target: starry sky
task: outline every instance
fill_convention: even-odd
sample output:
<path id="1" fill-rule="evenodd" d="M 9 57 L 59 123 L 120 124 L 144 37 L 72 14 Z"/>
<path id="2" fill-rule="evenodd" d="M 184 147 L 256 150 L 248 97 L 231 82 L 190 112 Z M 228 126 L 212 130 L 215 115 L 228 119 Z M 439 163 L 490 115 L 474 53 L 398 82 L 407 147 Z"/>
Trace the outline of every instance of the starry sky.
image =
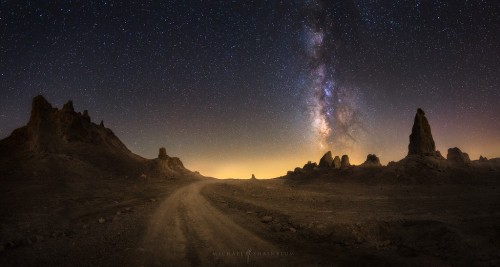
<path id="1" fill-rule="evenodd" d="M 437 147 L 445 155 L 448 148 L 458 146 L 475 160 L 480 156 L 500 157 L 500 5 L 497 0 L 413 1 L 350 0 L 340 1 L 229 1 L 28 1 L 0 0 L 0 139 L 28 122 L 31 98 L 41 93 L 54 105 L 60 107 L 69 99 L 73 100 L 76 111 L 87 109 L 94 123 L 102 121 L 134 152 L 146 158 L 156 158 L 159 146 L 166 146 L 168 155 L 180 157 L 188 168 L 209 176 L 247 178 L 254 174 L 259 178 L 280 176 L 309 160 L 316 161 L 329 149 L 335 155 L 349 154 L 352 163 L 362 164 L 368 153 L 376 153 L 383 163 L 403 158 L 407 152 L 408 139 L 417 107 L 424 108 L 431 125 Z"/>

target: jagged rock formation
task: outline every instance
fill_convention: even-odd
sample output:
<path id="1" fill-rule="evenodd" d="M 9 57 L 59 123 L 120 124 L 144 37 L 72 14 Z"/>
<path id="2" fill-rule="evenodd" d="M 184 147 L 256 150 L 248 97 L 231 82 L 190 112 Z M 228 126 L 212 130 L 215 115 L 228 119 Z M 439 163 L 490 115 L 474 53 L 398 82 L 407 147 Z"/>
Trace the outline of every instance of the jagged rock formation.
<path id="1" fill-rule="evenodd" d="M 60 110 L 54 107 L 40 94 L 33 99 L 30 119 L 26 126 L 14 130 L 10 136 L 0 141 L 0 159 L 11 162 L 13 165 L 23 163 L 22 169 L 27 172 L 32 168 L 31 173 L 38 167 L 37 173 L 43 172 L 50 176 L 56 171 L 66 175 L 71 174 L 75 176 L 102 176 L 138 177 L 143 173 L 149 174 L 158 171 L 151 167 L 150 162 L 155 161 L 145 159 L 131 152 L 110 129 L 104 127 L 103 121 L 99 126 L 92 122 L 88 111 L 81 113 L 74 110 L 73 101 L 68 101 Z M 187 171 L 178 158 L 171 158 L 167 156 L 165 165 L 170 169 Z"/>
<path id="2" fill-rule="evenodd" d="M 335 156 L 334 161 L 333 159 L 332 167 L 336 169 L 342 168 L 341 167 L 341 161 L 339 156 Z"/>
<path id="3" fill-rule="evenodd" d="M 322 158 L 320 159 L 319 163 L 319 167 L 322 168 L 330 168 L 332 164 L 333 160 L 332 153 L 331 155 L 331 151 L 328 151 L 328 152 L 324 154 Z"/>
<path id="4" fill-rule="evenodd" d="M 481 162 L 486 162 L 489 160 L 487 158 L 482 156 L 483 155 L 480 155 L 479 160 Z"/>
<path id="5" fill-rule="evenodd" d="M 380 162 L 380 159 L 374 154 L 368 154 L 367 157 L 366 161 L 362 164 L 360 165 L 363 167 L 378 167 L 382 166 Z"/>
<path id="6" fill-rule="evenodd" d="M 448 149 L 447 160 L 453 163 L 454 163 L 462 165 L 467 165 L 471 164 L 471 161 L 468 154 L 466 153 L 464 153 L 457 147 L 453 148 L 450 148 Z"/>
<path id="7" fill-rule="evenodd" d="M 346 168 L 351 166 L 350 164 L 348 155 L 343 155 L 341 159 L 341 168 Z"/>
<path id="8" fill-rule="evenodd" d="M 429 156 L 435 155 L 435 143 L 433 139 L 430 126 L 423 110 L 419 108 L 417 111 L 412 129 L 412 132 L 409 138 L 410 142 L 408 148 L 408 156 L 412 155 Z"/>
<path id="9" fill-rule="evenodd" d="M 33 99 L 31 115 L 27 126 L 15 130 L 4 142 L 6 145 L 28 150 L 35 153 L 51 153 L 64 152 L 71 149 L 79 144 L 84 143 L 106 150 L 117 152 L 131 153 L 126 147 L 114 134 L 111 130 L 100 127 L 91 122 L 88 112 L 78 113 L 74 111 L 73 102 L 69 101 L 59 110 L 51 105 L 44 97 L 39 95 Z"/>
<path id="10" fill-rule="evenodd" d="M 307 161 L 309 162 L 305 164 L 302 169 L 304 171 L 312 171 L 317 167 L 317 163 L 314 162 L 313 164 L 311 161 Z"/>
<path id="11" fill-rule="evenodd" d="M 251 178 L 252 180 L 256 180 L 256 178 L 254 174 L 252 174 Z"/>

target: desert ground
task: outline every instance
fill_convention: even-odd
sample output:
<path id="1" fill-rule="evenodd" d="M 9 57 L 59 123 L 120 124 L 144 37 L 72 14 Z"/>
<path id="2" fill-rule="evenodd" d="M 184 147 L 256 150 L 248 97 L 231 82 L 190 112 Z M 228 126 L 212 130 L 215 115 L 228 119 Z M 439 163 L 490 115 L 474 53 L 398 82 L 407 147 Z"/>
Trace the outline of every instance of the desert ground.
<path id="1" fill-rule="evenodd" d="M 20 194 L 3 190 L 2 202 L 9 210 L 2 209 L 1 218 L 2 249 L 0 256 L 0 266 L 278 266 L 495 266 L 500 264 L 500 246 L 498 242 L 500 230 L 500 192 L 498 185 L 489 183 L 464 184 L 436 184 L 426 185 L 376 184 L 318 179 L 310 181 L 288 179 L 256 180 L 220 180 L 196 177 L 163 181 L 125 184 L 112 180 L 87 195 L 64 195 L 55 187 L 53 197 L 36 199 L 31 204 L 15 197 Z M 40 188 L 25 188 L 27 194 Z"/>

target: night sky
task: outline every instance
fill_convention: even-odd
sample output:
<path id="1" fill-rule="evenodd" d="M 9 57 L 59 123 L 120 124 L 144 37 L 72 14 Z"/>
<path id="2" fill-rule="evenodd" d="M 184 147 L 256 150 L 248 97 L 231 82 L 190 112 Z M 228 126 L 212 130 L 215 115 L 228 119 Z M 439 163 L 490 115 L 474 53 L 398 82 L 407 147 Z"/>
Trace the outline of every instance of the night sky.
<path id="1" fill-rule="evenodd" d="M 430 122 L 437 147 L 444 156 L 449 147 L 458 146 L 473 158 L 500 156 L 500 4 L 498 0 L 484 1 L 384 1 L 366 0 L 320 1 L 19 1 L 0 0 L 0 139 L 28 121 L 32 97 L 41 93 L 58 108 L 71 98 L 77 111 L 88 109 L 93 122 L 104 121 L 133 152 L 148 158 L 156 158 L 159 146 L 166 146 L 168 155 L 179 156 L 188 168 L 209 176 L 249 178 L 253 172 L 259 178 L 280 176 L 309 160 L 316 161 L 329 149 L 335 155 L 349 154 L 352 163 L 362 163 L 368 153 L 376 153 L 383 163 L 403 158 L 407 152 L 408 139 L 417 107 L 424 108 Z"/>

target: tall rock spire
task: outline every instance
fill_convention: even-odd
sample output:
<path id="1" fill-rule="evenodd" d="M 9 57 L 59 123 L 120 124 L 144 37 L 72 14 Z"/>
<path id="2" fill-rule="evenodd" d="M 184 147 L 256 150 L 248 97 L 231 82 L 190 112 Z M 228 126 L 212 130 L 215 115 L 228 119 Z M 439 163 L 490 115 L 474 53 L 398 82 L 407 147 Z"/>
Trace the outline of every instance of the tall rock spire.
<path id="1" fill-rule="evenodd" d="M 418 155 L 427 156 L 436 154 L 435 147 L 435 143 L 433 139 L 430 126 L 423 110 L 419 108 L 417 111 L 415 118 L 414 123 L 410 137 L 409 136 L 410 142 L 408 148 L 408 155 Z"/>

